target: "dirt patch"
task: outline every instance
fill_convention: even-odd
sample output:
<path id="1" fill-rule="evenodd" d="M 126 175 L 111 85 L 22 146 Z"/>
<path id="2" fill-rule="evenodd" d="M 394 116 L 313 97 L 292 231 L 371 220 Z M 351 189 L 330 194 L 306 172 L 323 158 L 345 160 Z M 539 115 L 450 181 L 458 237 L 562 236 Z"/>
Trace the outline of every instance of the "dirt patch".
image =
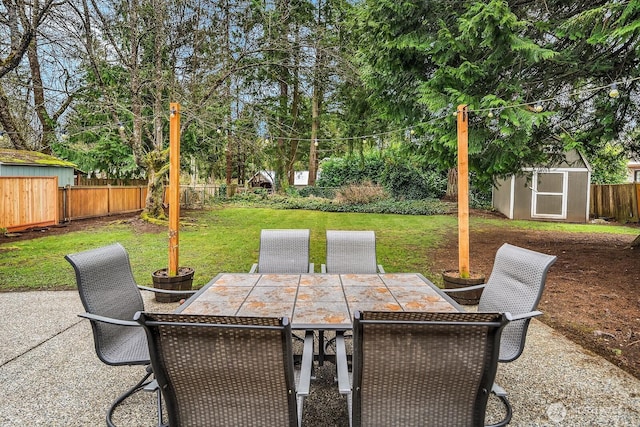
<path id="1" fill-rule="evenodd" d="M 602 356 L 640 379 L 640 250 L 629 248 L 635 235 L 616 235 L 596 233 L 563 233 L 548 231 L 510 230 L 506 228 L 484 226 L 470 229 L 470 257 L 472 270 L 489 276 L 497 249 L 505 242 L 545 253 L 556 255 L 558 259 L 550 269 L 544 293 L 539 308 L 545 313 L 540 319 L 584 347 Z M 137 215 L 120 215 L 108 217 L 74 221 L 60 226 L 41 228 L 19 233 L 10 238 L 2 237 L 0 242 L 5 243 L 74 231 L 87 230 L 116 222 L 129 224 L 139 233 L 166 231 L 166 227 L 147 223 L 139 219 Z M 447 243 L 433 255 L 433 273 L 457 268 L 457 235 L 453 231 Z M 472 216 L 501 217 L 490 212 L 474 211 Z"/>
<path id="2" fill-rule="evenodd" d="M 480 272 L 489 277 L 497 250 L 504 242 L 549 254 L 556 255 L 558 259 L 549 272 L 539 309 L 545 313 L 540 319 L 572 340 L 600 355 L 638 378 L 640 374 L 640 250 L 629 248 L 635 236 L 594 233 L 564 233 L 548 231 L 513 230 L 483 226 L 479 229 L 470 229 L 470 261 L 472 271 Z M 457 235 L 453 234 L 446 245 L 436 252 L 433 271 L 438 272 L 450 269 L 457 269 Z"/>

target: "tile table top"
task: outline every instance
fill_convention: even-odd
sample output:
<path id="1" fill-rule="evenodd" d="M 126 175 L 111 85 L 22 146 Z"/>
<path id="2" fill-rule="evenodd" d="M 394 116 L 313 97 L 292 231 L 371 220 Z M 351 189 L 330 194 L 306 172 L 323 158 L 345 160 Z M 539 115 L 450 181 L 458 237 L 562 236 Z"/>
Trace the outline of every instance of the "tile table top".
<path id="1" fill-rule="evenodd" d="M 356 310 L 433 311 L 458 311 L 454 302 L 420 274 L 410 273 L 367 274 L 274 274 L 224 273 L 217 276 L 177 310 L 189 314 L 203 314 L 249 316 L 285 316 L 289 318 L 293 329 L 310 329 L 343 330 L 351 329 L 353 315 Z"/>

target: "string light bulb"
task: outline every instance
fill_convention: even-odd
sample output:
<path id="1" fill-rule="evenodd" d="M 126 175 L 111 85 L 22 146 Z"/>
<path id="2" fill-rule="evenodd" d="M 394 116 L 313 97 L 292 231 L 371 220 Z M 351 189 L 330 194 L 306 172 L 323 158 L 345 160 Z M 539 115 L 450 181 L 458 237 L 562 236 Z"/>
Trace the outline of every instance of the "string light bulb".
<path id="1" fill-rule="evenodd" d="M 217 127 L 216 131 L 218 135 L 219 134 L 222 134 L 222 130 L 221 127 Z"/>
<path id="2" fill-rule="evenodd" d="M 609 92 L 609 97 L 614 99 L 619 97 L 620 94 L 616 84 L 615 83 L 611 85 L 611 88 Z"/>
<path id="3" fill-rule="evenodd" d="M 315 139 L 314 144 L 314 145 L 316 148 L 319 144 L 317 139 Z"/>
<path id="4" fill-rule="evenodd" d="M 65 132 L 67 131 L 62 131 L 61 136 L 62 141 L 65 141 L 69 139 L 69 135 Z"/>
<path id="5" fill-rule="evenodd" d="M 490 118 L 493 118 L 494 116 L 494 114 L 492 110 L 490 110 L 487 115 L 489 119 Z"/>
<path id="6" fill-rule="evenodd" d="M 265 138 L 265 143 L 268 144 L 270 143 L 270 138 L 268 134 Z"/>
<path id="7" fill-rule="evenodd" d="M 118 126 L 119 131 L 124 131 L 125 129 L 125 127 L 123 123 L 121 122 L 119 122 L 119 128 Z"/>
<path id="8" fill-rule="evenodd" d="M 533 110 L 537 113 L 539 113 L 543 111 L 543 107 L 540 103 L 536 104 L 533 108 Z"/>

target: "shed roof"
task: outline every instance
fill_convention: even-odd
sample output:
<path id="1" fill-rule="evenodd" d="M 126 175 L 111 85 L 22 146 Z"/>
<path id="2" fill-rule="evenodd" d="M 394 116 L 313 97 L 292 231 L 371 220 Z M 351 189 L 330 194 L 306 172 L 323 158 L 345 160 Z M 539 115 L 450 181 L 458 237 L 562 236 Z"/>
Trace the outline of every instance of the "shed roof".
<path id="1" fill-rule="evenodd" d="M 8 149 L 0 149 L 0 164 L 9 165 L 20 165 L 43 166 L 59 167 L 76 168 L 76 165 L 68 161 L 57 158 L 53 156 L 38 152 L 32 151 Z"/>

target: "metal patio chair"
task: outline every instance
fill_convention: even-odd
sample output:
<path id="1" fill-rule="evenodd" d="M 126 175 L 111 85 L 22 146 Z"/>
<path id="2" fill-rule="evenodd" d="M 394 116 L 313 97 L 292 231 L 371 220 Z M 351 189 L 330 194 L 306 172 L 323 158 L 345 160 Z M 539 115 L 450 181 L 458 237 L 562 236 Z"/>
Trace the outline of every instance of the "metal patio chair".
<path id="1" fill-rule="evenodd" d="M 142 389 L 153 390 L 155 386 L 154 380 L 150 380 L 152 373 L 145 331 L 133 318 L 136 312 L 144 310 L 144 304 L 140 290 L 167 293 L 192 294 L 196 291 L 170 291 L 138 286 L 133 276 L 127 251 L 121 244 L 117 243 L 111 245 L 64 256 L 74 268 L 79 295 L 86 312 L 79 316 L 90 320 L 93 333 L 95 350 L 98 357 L 105 364 L 114 366 L 127 365 L 141 365 L 147 367 L 143 378 L 136 384 L 116 399 L 107 411 L 106 421 L 108 426 L 113 426 L 112 416 L 115 409 L 132 394 Z M 157 395 L 158 425 L 162 425 L 162 402 L 160 394 Z"/>
<path id="2" fill-rule="evenodd" d="M 278 273 L 282 274 L 291 273 L 314 273 L 314 264 L 309 262 L 309 249 L 310 231 L 307 229 L 263 229 L 261 231 L 258 263 L 253 264 L 249 273 Z"/>
<path id="3" fill-rule="evenodd" d="M 169 426 L 301 426 L 304 398 L 308 396 L 313 358 L 313 333 L 306 334 L 301 370 L 297 382 L 295 378 L 290 325 L 287 318 L 219 316 L 176 314 L 138 313 L 136 319 L 146 330 L 149 344 L 152 366 L 166 403 Z"/>
<path id="4" fill-rule="evenodd" d="M 321 273 L 344 274 L 352 273 L 356 274 L 379 273 L 385 272 L 381 264 L 377 264 L 376 251 L 376 239 L 374 231 L 332 230 L 326 230 L 326 264 L 321 264 Z"/>
<path id="5" fill-rule="evenodd" d="M 500 334 L 508 319 L 508 315 L 496 313 L 368 312 L 356 312 L 354 320 L 354 344 L 352 400 L 348 397 L 353 426 L 388 426 L 392 425 L 421 426 L 483 426 L 488 399 L 496 372 Z M 509 423 L 511 413 L 507 410 L 507 416 L 495 426 L 502 426 Z M 346 359 L 341 358 L 339 371 L 344 375 Z M 503 404 L 508 405 L 507 397 L 499 397 Z"/>
<path id="6" fill-rule="evenodd" d="M 499 362 L 510 362 L 515 360 L 523 353 L 528 329 L 531 319 L 542 314 L 537 308 L 545 286 L 548 270 L 556 261 L 556 257 L 505 243 L 497 251 L 491 274 L 486 284 L 454 289 L 442 289 L 447 293 L 478 289 L 483 289 L 478 306 L 478 312 L 509 312 L 512 317 L 511 322 L 503 329 L 500 346 Z M 506 390 L 494 383 L 493 393 L 506 396 Z"/>
<path id="7" fill-rule="evenodd" d="M 367 230 L 363 231 L 357 230 L 326 230 L 326 264 L 321 264 L 321 272 L 332 274 L 352 274 L 385 273 L 383 266 L 377 263 L 376 244 L 376 239 L 375 232 Z M 336 338 L 331 338 L 324 343 L 324 349 L 325 353 L 335 350 Z M 344 333 L 345 338 L 351 338 L 351 333 Z"/>

